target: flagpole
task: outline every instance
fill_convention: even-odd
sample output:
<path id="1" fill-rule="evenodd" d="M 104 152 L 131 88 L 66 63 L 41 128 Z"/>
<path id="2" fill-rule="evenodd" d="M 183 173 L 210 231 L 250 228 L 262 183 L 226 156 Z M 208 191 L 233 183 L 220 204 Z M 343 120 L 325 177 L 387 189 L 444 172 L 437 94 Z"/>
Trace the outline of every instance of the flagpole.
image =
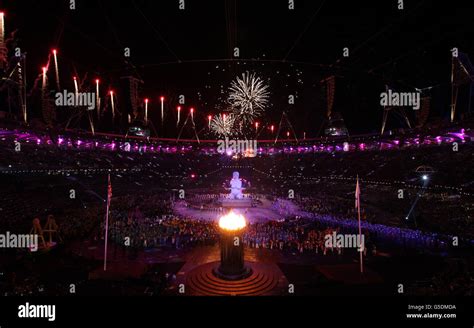
<path id="1" fill-rule="evenodd" d="M 359 248 L 360 256 L 360 272 L 362 273 L 364 272 L 363 267 L 363 250 L 360 246 Z M 361 240 L 361 225 L 360 210 L 360 206 L 358 209 L 358 216 L 359 234 L 359 240 Z M 364 246 L 365 248 L 365 245 Z"/>
<path id="2" fill-rule="evenodd" d="M 357 196 L 357 201 L 358 217 L 358 221 L 359 237 L 359 241 L 361 241 L 361 226 L 360 207 L 360 194 L 359 179 L 357 174 L 357 188 L 356 186 L 357 192 L 356 190 Z M 361 274 L 364 272 L 363 267 L 363 250 L 361 246 L 362 245 L 359 245 L 360 261 L 360 270 Z M 365 249 L 365 244 L 364 247 Z"/>
<path id="3" fill-rule="evenodd" d="M 110 196 L 110 186 L 111 188 L 110 179 L 110 173 L 108 176 L 108 183 L 107 202 L 106 218 L 105 231 L 105 237 L 104 256 L 104 271 L 106 271 L 107 267 L 107 257 L 108 237 L 108 226 L 109 216 Z"/>

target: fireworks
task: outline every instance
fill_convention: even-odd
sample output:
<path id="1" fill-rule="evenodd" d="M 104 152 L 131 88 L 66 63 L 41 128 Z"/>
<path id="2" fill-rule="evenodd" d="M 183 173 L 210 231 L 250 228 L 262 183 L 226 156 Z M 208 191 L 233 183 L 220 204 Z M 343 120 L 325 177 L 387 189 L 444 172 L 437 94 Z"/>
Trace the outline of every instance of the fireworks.
<path id="1" fill-rule="evenodd" d="M 99 93 L 100 89 L 99 88 L 100 80 L 98 79 L 95 80 L 96 86 L 96 98 L 97 114 L 98 118 L 100 118 L 100 98 Z"/>
<path id="2" fill-rule="evenodd" d="M 164 102 L 165 98 L 162 96 L 160 97 L 161 107 L 161 123 L 163 127 L 164 117 Z"/>
<path id="3" fill-rule="evenodd" d="M 256 118 L 262 115 L 268 102 L 269 95 L 268 86 L 265 82 L 253 73 L 245 72 L 242 77 L 238 77 L 230 84 L 228 100 L 232 107 L 233 114 L 242 122 L 245 124 L 252 124 Z"/>
<path id="4" fill-rule="evenodd" d="M 211 125 L 211 131 L 213 132 L 217 135 L 222 137 L 229 136 L 233 134 L 234 134 L 235 116 L 231 114 L 228 115 L 224 114 L 218 114 L 213 118 L 210 127 Z"/>
<path id="5" fill-rule="evenodd" d="M 52 51 L 54 59 L 55 69 L 55 73 L 57 88 L 59 92 L 60 89 L 59 72 L 58 64 L 57 51 L 58 50 L 54 49 Z"/>
<path id="6" fill-rule="evenodd" d="M 115 106 L 114 97 L 114 93 L 111 89 L 110 93 L 110 97 L 112 112 L 112 121 L 114 120 L 115 116 Z"/>
<path id="7" fill-rule="evenodd" d="M 177 115 L 177 121 L 176 126 L 178 126 L 180 121 L 181 107 L 182 106 L 178 106 L 177 109 L 178 114 Z"/>
<path id="8" fill-rule="evenodd" d="M 149 123 L 148 122 L 148 108 L 149 100 L 147 97 L 145 100 L 145 124 Z"/>
<path id="9" fill-rule="evenodd" d="M 45 65 L 42 69 L 42 90 L 43 94 L 45 93 L 47 85 L 46 86 L 47 80 L 47 70 L 48 70 L 46 66 Z"/>
<path id="10" fill-rule="evenodd" d="M 74 84 L 75 90 L 75 94 L 77 99 L 79 93 L 79 89 L 77 79 L 76 77 L 73 77 Z"/>
<path id="11" fill-rule="evenodd" d="M 3 46 L 5 34 L 4 15 L 4 13 L 2 12 L 0 12 L 0 42 L 2 46 Z"/>
<path id="12" fill-rule="evenodd" d="M 6 65 L 7 59 L 7 50 L 5 44 L 5 34 L 4 17 L 4 13 L 2 12 L 0 12 L 0 63 L 2 66 L 3 68 L 3 65 Z"/>

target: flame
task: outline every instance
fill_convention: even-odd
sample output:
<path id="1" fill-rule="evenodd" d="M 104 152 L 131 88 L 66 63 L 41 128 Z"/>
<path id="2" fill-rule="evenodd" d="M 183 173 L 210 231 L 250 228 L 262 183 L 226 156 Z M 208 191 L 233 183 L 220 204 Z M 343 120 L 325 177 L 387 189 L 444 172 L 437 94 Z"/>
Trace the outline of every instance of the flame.
<path id="1" fill-rule="evenodd" d="M 219 221 L 219 227 L 225 230 L 231 231 L 235 231 L 240 230 L 246 227 L 246 221 L 244 217 L 242 215 L 234 213 L 235 212 L 231 211 L 226 215 L 221 217 Z"/>

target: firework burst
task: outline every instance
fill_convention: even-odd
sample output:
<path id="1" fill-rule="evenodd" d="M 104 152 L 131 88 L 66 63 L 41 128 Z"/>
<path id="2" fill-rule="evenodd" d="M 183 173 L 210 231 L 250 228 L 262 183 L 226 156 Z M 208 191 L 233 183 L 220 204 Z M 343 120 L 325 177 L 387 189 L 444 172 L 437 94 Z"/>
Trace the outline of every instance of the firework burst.
<path id="1" fill-rule="evenodd" d="M 221 137 L 231 136 L 231 135 L 235 134 L 234 128 L 235 122 L 235 116 L 231 114 L 217 114 L 212 120 L 210 126 L 213 133 Z"/>
<path id="2" fill-rule="evenodd" d="M 244 72 L 241 77 L 237 77 L 231 84 L 229 91 L 228 101 L 232 107 L 233 115 L 245 125 L 252 124 L 255 120 L 263 114 L 268 103 L 269 97 L 268 85 L 254 73 Z"/>

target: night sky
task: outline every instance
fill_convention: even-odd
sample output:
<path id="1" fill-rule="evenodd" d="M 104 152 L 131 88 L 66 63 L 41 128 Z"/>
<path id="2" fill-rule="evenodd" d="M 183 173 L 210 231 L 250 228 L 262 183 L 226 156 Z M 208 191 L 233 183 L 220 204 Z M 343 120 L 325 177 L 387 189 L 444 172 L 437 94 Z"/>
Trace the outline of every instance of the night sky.
<path id="1" fill-rule="evenodd" d="M 322 80 L 333 74 L 337 76 L 335 110 L 342 113 L 351 134 L 379 131 L 382 113 L 378 98 L 387 83 L 400 90 L 407 91 L 434 86 L 429 92 L 433 99 L 432 118 L 449 116 L 451 55 L 449 50 L 454 46 L 474 57 L 473 10 L 463 1 L 404 1 L 404 10 L 398 10 L 396 0 L 372 1 L 311 1 L 295 0 L 295 10 L 288 10 L 288 0 L 256 1 L 231 0 L 213 1 L 185 0 L 185 10 L 179 10 L 179 1 L 124 0 L 120 1 L 92 0 L 76 0 L 76 10 L 70 10 L 67 0 L 21 0 L 17 1 L 0 1 L 0 6 L 6 13 L 5 23 L 7 35 L 16 29 L 17 46 L 27 53 L 27 67 L 29 91 L 53 48 L 59 51 L 61 81 L 64 88 L 73 89 L 72 75 L 92 81 L 99 76 L 109 88 L 118 88 L 120 76 L 133 74 L 145 81 L 143 95 L 158 103 L 160 95 L 165 95 L 169 101 L 167 109 L 174 114 L 176 96 L 184 94 L 189 105 L 197 107 L 198 119 L 205 125 L 205 117 L 220 108 L 232 79 L 246 71 L 255 72 L 270 84 L 271 103 L 262 122 L 277 124 L 283 109 L 287 112 L 298 133 L 307 132 L 309 136 L 316 136 L 326 111 L 325 90 Z M 289 107 L 285 100 L 291 93 L 297 96 L 296 104 Z M 33 116 L 40 116 L 38 105 L 33 99 L 30 108 Z M 240 60 L 231 60 L 233 47 L 240 47 Z M 349 48 L 350 56 L 343 59 L 342 50 L 345 46 Z M 126 47 L 131 49 L 131 57 L 126 59 L 123 54 Z M 151 115 L 152 120 L 159 118 L 157 109 Z"/>

